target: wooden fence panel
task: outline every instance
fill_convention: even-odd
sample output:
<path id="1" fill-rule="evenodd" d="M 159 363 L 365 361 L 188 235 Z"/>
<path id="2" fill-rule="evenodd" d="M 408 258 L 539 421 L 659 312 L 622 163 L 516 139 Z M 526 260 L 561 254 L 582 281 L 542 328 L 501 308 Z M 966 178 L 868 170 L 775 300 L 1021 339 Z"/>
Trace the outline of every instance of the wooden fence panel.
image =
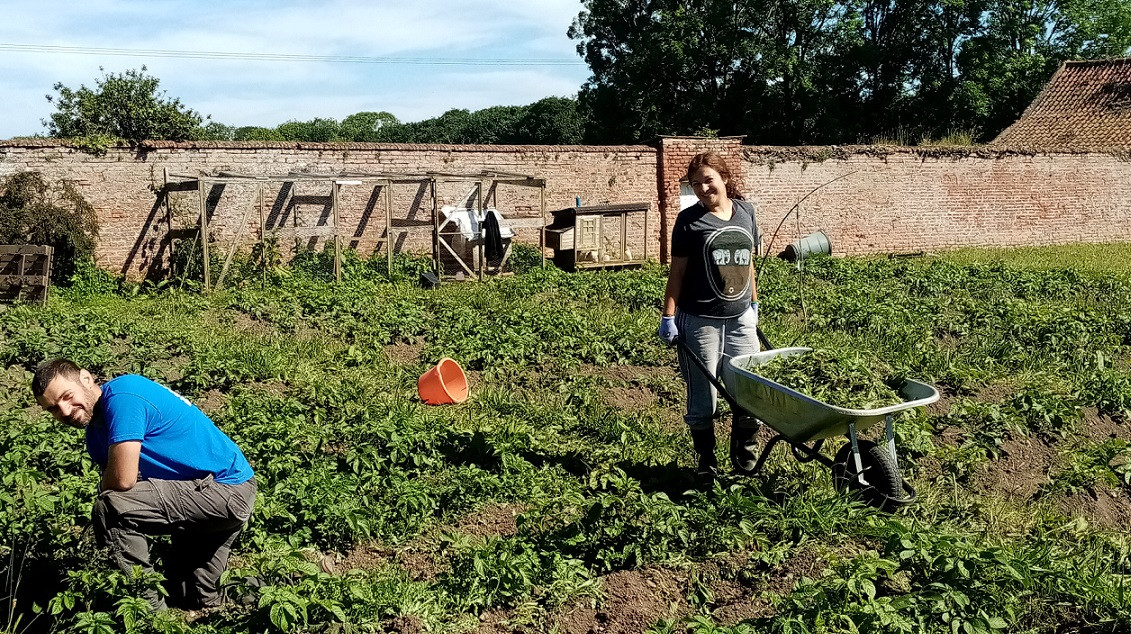
<path id="1" fill-rule="evenodd" d="M 30 302 L 35 301 L 46 303 L 50 284 L 51 262 L 53 248 L 49 246 L 25 245 L 0 245 L 0 302 L 11 302 L 19 300 Z"/>

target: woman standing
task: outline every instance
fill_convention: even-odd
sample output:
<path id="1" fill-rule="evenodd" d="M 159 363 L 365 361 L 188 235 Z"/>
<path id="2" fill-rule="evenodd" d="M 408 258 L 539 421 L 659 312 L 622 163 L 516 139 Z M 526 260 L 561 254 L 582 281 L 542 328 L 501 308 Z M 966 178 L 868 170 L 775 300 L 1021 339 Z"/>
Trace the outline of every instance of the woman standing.
<path id="1" fill-rule="evenodd" d="M 757 332 L 758 312 L 756 284 L 752 266 L 758 238 L 753 206 L 742 198 L 733 185 L 729 168 L 721 155 L 709 152 L 695 155 L 688 166 L 687 175 L 699 202 L 681 211 L 674 225 L 671 243 L 671 262 L 659 334 L 670 345 L 677 337 L 719 377 L 720 371 L 727 387 L 733 390 L 731 373 L 725 370 L 728 357 L 759 352 Z M 687 410 L 685 417 L 698 457 L 697 476 L 713 478 L 716 472 L 714 416 L 717 404 L 717 394 L 713 385 L 681 349 L 679 355 L 681 372 L 687 387 Z M 730 456 L 733 469 L 742 475 L 751 475 L 755 464 L 755 437 L 759 424 L 751 415 L 735 415 L 732 422 Z"/>

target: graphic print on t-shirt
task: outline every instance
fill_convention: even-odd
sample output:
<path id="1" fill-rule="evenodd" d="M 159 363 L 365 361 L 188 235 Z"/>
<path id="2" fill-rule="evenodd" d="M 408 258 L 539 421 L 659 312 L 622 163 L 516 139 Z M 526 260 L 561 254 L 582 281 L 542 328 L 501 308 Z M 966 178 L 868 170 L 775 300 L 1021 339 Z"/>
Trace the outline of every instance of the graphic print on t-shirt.
<path id="1" fill-rule="evenodd" d="M 712 289 L 717 297 L 725 301 L 734 301 L 750 295 L 750 266 L 753 241 L 752 236 L 744 229 L 732 226 L 719 229 L 711 234 L 704 243 L 705 270 Z"/>

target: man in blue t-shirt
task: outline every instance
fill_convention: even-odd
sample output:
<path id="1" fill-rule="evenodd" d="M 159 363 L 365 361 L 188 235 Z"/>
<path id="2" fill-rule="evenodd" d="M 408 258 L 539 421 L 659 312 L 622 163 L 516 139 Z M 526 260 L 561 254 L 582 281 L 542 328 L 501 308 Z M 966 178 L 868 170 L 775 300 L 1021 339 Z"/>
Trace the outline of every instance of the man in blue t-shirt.
<path id="1" fill-rule="evenodd" d="M 36 370 L 31 388 L 39 404 L 61 422 L 86 431 L 86 449 L 101 471 L 100 492 L 91 512 L 97 544 L 108 548 L 119 568 L 128 573 L 135 564 L 151 572 L 149 536 L 169 534 L 174 541 L 165 565 L 170 604 L 191 610 L 220 604 L 217 582 L 226 567 L 231 546 L 252 513 L 256 494 L 255 474 L 240 450 L 204 413 L 175 392 L 139 375 L 122 375 L 100 386 L 90 373 L 65 358 L 42 363 Z M 165 608 L 164 599 L 155 591 L 146 596 L 155 610 Z"/>

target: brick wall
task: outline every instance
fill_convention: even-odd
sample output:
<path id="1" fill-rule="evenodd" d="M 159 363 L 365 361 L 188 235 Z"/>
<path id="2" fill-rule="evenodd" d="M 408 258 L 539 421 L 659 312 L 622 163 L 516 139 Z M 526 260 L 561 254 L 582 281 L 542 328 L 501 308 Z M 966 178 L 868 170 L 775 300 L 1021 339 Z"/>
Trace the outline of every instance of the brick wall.
<path id="1" fill-rule="evenodd" d="M 661 196 L 662 224 L 669 228 L 678 212 L 678 164 L 685 166 L 693 153 L 710 149 L 724 155 L 739 180 L 740 191 L 757 203 L 764 247 L 774 255 L 802 235 L 820 229 L 829 235 L 834 254 L 853 255 L 876 253 L 932 251 L 971 246 L 1008 246 L 1131 241 L 1131 163 L 1125 153 L 1041 154 L 973 148 L 783 147 L 738 146 L 733 138 L 715 140 L 666 138 L 661 141 L 660 168 L 665 177 Z M 799 220 L 790 216 L 771 246 L 772 232 L 788 211 L 804 197 L 798 208 Z"/>
<path id="2" fill-rule="evenodd" d="M 660 144 L 661 151 L 657 166 L 657 179 L 659 191 L 658 205 L 662 212 L 660 220 L 662 234 L 664 238 L 659 246 L 662 261 L 668 261 L 668 243 L 676 216 L 680 210 L 680 183 L 685 177 L 689 163 L 695 155 L 704 152 L 714 152 L 723 156 L 732 172 L 732 176 L 738 180 L 739 191 L 743 191 L 741 170 L 743 163 L 741 159 L 741 137 L 729 137 L 714 139 L 695 137 L 663 137 Z"/>
<path id="3" fill-rule="evenodd" d="M 102 228 L 97 255 L 102 266 L 137 277 L 161 266 L 168 254 L 168 220 L 161 193 L 164 171 L 194 175 L 227 172 L 258 175 L 367 173 L 371 174 L 476 173 L 486 170 L 526 174 L 546 181 L 547 210 L 573 206 L 578 195 L 583 205 L 649 201 L 648 252 L 666 261 L 668 236 L 680 205 L 680 184 L 691 156 L 710 149 L 726 157 L 742 192 L 757 203 L 766 248 L 775 254 L 800 235 L 819 229 L 829 234 L 835 254 L 929 251 L 965 246 L 1050 244 L 1131 241 L 1131 163 L 1123 153 L 1035 154 L 982 148 L 784 147 L 742 146 L 739 138 L 664 137 L 657 146 L 477 146 L 202 142 L 194 143 L 151 142 L 139 150 L 122 148 L 95 157 L 50 140 L 0 141 L 0 176 L 31 169 L 41 171 L 50 179 L 72 179 L 100 214 Z M 340 215 L 346 244 L 366 254 L 384 253 L 391 238 L 395 251 L 430 251 L 430 230 L 407 232 L 397 227 L 387 238 L 382 191 L 371 183 L 341 188 Z M 286 243 L 294 239 L 293 226 L 327 224 L 330 181 L 297 180 L 263 184 L 264 223 Z M 259 236 L 260 184 L 233 183 L 209 187 L 207 199 L 213 240 L 224 247 L 238 237 L 247 246 Z M 425 178 L 391 187 L 393 224 L 428 223 L 432 204 Z M 540 216 L 539 189 L 500 184 L 494 195 L 506 218 L 533 220 Z M 174 225 L 190 225 L 196 220 L 197 192 L 187 191 L 168 195 Z M 471 190 L 470 182 L 440 182 L 436 188 L 440 205 L 455 203 Z M 799 206 L 799 224 L 792 216 L 770 245 L 773 230 L 786 212 L 808 195 Z M 518 240 L 537 244 L 537 229 L 520 229 Z M 629 229 L 635 236 L 643 232 L 643 217 Z"/>
<path id="4" fill-rule="evenodd" d="M 331 144 L 220 142 L 177 143 L 152 141 L 139 150 L 119 148 L 97 157 L 48 140 L 0 141 L 0 176 L 24 170 L 41 170 L 49 180 L 71 179 L 98 212 L 102 227 L 96 256 L 101 265 L 137 278 L 165 265 L 169 249 L 168 230 L 171 214 L 174 227 L 195 226 L 199 196 L 195 190 L 169 193 L 169 215 L 163 202 L 164 173 L 192 175 L 234 173 L 273 177 L 293 173 L 305 176 L 292 182 L 271 181 L 263 183 L 263 217 L 268 231 L 276 232 L 284 249 L 295 239 L 294 227 L 325 225 L 329 222 L 330 179 L 311 181 L 305 175 L 339 175 L 344 173 L 404 175 L 480 173 L 484 170 L 522 174 L 545 180 L 547 216 L 554 210 L 574 206 L 578 196 L 584 204 L 650 202 L 649 243 L 658 246 L 660 233 L 656 200 L 656 149 L 648 146 L 467 146 L 341 143 Z M 237 237 L 245 246 L 256 241 L 260 231 L 260 187 L 259 183 L 215 183 L 206 190 L 211 236 L 222 253 Z M 340 188 L 339 213 L 345 244 L 367 254 L 386 252 L 384 194 L 374 182 Z M 390 187 L 394 251 L 430 252 L 431 196 L 426 176 L 416 176 Z M 540 189 L 499 183 L 490 197 L 506 218 L 536 221 L 541 216 Z M 469 182 L 446 182 L 440 177 L 436 190 L 439 206 L 457 203 L 476 186 Z M 518 240 L 538 244 L 537 228 L 518 229 Z M 632 230 L 642 234 L 644 219 L 641 214 Z M 302 244 L 315 247 L 321 239 L 303 238 Z M 425 224 L 414 230 L 404 225 Z"/>

